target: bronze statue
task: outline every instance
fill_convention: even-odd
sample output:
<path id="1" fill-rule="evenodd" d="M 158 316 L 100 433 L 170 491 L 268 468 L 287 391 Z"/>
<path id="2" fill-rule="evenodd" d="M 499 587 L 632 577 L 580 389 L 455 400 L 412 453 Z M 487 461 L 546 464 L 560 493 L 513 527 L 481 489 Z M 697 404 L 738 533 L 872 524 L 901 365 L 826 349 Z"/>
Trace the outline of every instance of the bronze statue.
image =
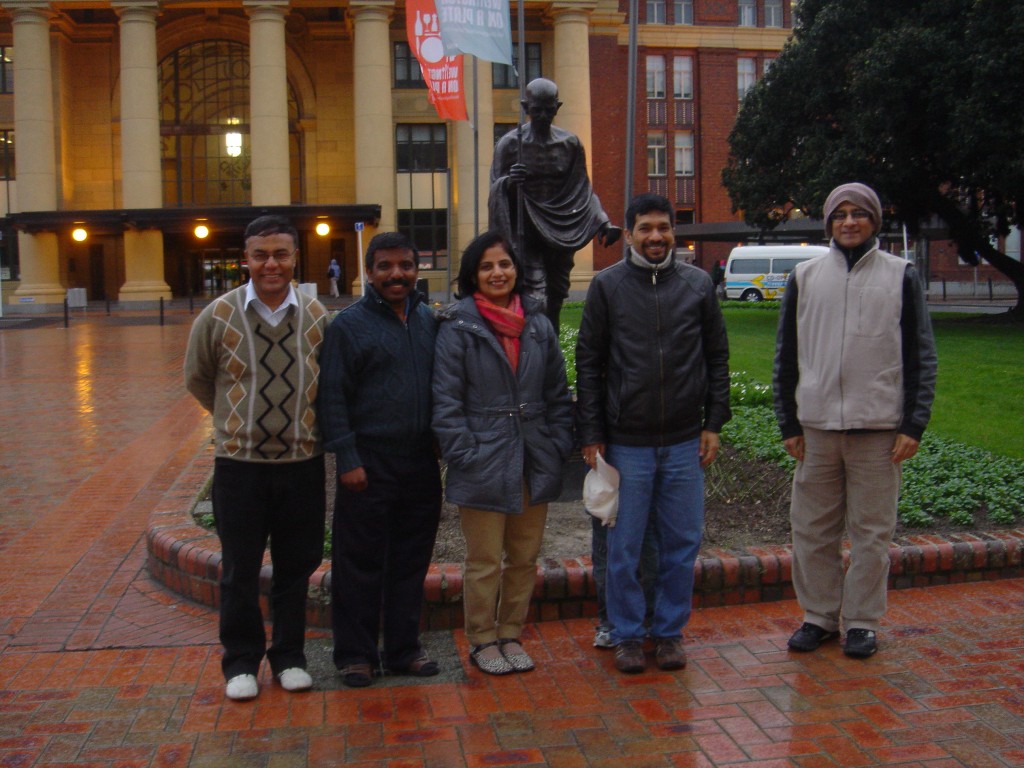
<path id="1" fill-rule="evenodd" d="M 560 309 L 569 292 L 574 253 L 596 236 L 601 245 L 610 246 L 621 237 L 621 229 L 611 224 L 591 186 L 587 173 L 584 147 L 575 135 L 551 124 L 560 107 L 556 83 L 539 77 L 528 84 L 523 105 L 530 121 L 501 138 L 496 145 L 492 167 L 489 205 L 490 227 L 499 231 L 518 249 L 523 268 L 524 293 L 545 303 L 545 312 L 558 332 Z M 523 243 L 517 237 L 517 191 L 522 193 Z"/>

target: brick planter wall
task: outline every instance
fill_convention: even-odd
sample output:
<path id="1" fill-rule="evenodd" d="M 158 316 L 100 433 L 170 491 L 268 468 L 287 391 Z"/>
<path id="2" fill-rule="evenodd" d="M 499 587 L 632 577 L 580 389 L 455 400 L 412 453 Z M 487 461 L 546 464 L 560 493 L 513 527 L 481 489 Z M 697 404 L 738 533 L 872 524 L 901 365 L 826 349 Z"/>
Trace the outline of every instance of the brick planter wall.
<path id="1" fill-rule="evenodd" d="M 900 539 L 890 550 L 890 589 L 897 589 L 1022 576 L 1023 528 L 992 533 L 960 534 L 946 539 L 928 534 Z M 199 482 L 191 486 L 192 495 L 184 499 L 176 487 L 169 495 L 181 505 L 176 510 L 163 509 L 152 519 L 147 531 L 148 565 L 152 577 L 173 591 L 193 601 L 213 607 L 217 605 L 221 552 L 216 534 L 193 524 L 189 514 Z M 701 556 L 696 566 L 694 607 L 735 605 L 793 598 L 790 549 L 783 546 L 766 546 L 739 553 L 712 550 Z M 589 557 L 562 560 L 548 559 L 539 563 L 529 622 L 596 615 L 596 598 Z M 462 565 L 436 562 L 430 566 L 425 585 L 426 604 L 422 621 L 423 629 L 444 629 L 462 626 Z M 310 580 L 308 618 L 311 626 L 330 628 L 330 566 L 326 561 Z M 261 578 L 262 603 L 266 613 L 271 570 L 265 563 Z"/>

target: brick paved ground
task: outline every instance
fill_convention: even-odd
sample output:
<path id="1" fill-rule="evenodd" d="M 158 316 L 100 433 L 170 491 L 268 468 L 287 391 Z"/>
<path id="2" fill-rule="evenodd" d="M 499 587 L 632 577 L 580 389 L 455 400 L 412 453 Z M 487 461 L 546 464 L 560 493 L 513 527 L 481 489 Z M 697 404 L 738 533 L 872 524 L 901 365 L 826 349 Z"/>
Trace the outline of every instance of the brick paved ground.
<path id="1" fill-rule="evenodd" d="M 305 695 L 288 695 L 265 679 L 260 699 L 244 704 L 223 701 L 215 615 L 158 587 L 146 576 L 143 534 L 150 514 L 194 486 L 195 479 L 183 475 L 210 436 L 206 418 L 181 390 L 180 373 L 187 322 L 159 326 L 97 318 L 62 326 L 0 329 L 0 766 L 391 766 L 875 766 L 1024 766 L 1024 580 L 1009 580 L 893 592 L 880 655 L 862 663 L 845 658 L 835 644 L 811 655 L 788 654 L 783 646 L 800 613 L 792 601 L 697 611 L 688 633 L 689 666 L 684 672 L 618 676 L 609 655 L 590 648 L 592 625 L 587 619 L 530 625 L 525 638 L 541 669 L 530 675 L 488 679 L 466 666 L 453 682 L 338 691 L 332 681 Z M 456 630 L 451 639 L 465 660 L 465 635 Z"/>

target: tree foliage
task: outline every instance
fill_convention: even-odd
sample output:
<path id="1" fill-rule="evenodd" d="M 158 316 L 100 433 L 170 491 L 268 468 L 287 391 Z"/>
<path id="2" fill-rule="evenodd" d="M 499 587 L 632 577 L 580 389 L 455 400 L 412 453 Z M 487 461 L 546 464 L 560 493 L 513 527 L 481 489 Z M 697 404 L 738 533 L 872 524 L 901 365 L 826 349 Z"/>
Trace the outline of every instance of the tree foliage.
<path id="1" fill-rule="evenodd" d="M 935 216 L 945 224 L 963 259 L 974 264 L 982 257 L 1010 278 L 1018 290 L 1017 315 L 1023 313 L 1024 273 L 1021 263 L 996 250 L 989 238 L 1024 222 L 1024 19 L 1020 3 L 995 0 L 801 0 L 793 35 L 772 67 L 747 95 L 729 138 L 731 157 L 722 177 L 734 205 L 751 225 L 771 229 L 794 207 L 818 216 L 827 193 L 839 183 L 856 180 L 870 184 L 913 234 Z"/>

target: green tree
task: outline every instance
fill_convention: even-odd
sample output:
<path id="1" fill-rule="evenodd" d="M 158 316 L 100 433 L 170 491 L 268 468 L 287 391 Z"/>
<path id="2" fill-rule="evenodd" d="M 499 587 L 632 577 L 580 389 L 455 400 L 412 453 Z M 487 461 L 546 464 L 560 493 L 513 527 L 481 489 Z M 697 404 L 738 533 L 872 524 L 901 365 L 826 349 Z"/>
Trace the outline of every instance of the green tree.
<path id="1" fill-rule="evenodd" d="M 871 184 L 900 221 L 916 236 L 923 225 L 936 217 L 944 223 L 962 258 L 973 265 L 982 257 L 1011 280 L 1019 293 L 1014 315 L 1024 319 L 1024 267 L 992 246 L 991 237 L 1024 222 L 1024 15 L 1018 2 L 991 0 L 804 0 L 798 4 L 793 36 L 763 79 L 747 94 L 729 139 L 731 158 L 722 176 L 735 210 L 742 210 L 748 224 L 771 230 L 795 207 L 818 216 L 827 193 L 839 183 L 856 180 Z"/>

